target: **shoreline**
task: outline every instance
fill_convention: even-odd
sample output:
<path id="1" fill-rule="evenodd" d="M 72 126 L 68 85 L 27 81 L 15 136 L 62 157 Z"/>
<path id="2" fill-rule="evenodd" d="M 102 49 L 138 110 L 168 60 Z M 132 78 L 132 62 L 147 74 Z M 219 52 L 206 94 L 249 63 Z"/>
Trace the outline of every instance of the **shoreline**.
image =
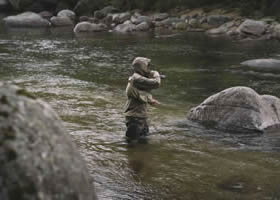
<path id="1" fill-rule="evenodd" d="M 1 15 L 6 17 L 0 21 L 8 27 L 24 28 L 59 27 L 72 27 L 74 33 L 91 32 L 117 32 L 125 34 L 135 32 L 168 32 L 172 33 L 191 32 L 203 32 L 206 34 L 217 37 L 224 36 L 230 37 L 234 40 L 263 40 L 280 39 L 280 23 L 274 18 L 268 17 L 257 19 L 243 17 L 237 9 L 212 9 L 208 8 L 186 9 L 171 9 L 167 12 L 163 13 L 149 11 L 145 12 L 138 10 L 132 10 L 124 12 L 119 12 L 119 10 L 111 6 L 107 6 L 100 10 L 95 11 L 92 16 L 79 16 L 71 10 L 61 10 L 55 16 L 51 12 L 45 11 L 38 13 L 28 12 L 20 13 L 16 15 L 9 16 L 9 12 Z"/>

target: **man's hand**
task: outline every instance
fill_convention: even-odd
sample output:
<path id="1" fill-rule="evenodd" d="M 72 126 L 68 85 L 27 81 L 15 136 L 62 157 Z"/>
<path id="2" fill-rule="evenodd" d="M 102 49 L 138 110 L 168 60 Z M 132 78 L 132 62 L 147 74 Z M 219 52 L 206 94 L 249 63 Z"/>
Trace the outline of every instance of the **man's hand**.
<path id="1" fill-rule="evenodd" d="M 160 102 L 158 100 L 154 99 L 152 99 L 150 103 L 152 105 L 160 105 Z"/>
<path id="2" fill-rule="evenodd" d="M 151 71 L 150 73 L 153 79 L 154 78 L 160 77 L 160 76 L 159 72 L 155 71 Z"/>

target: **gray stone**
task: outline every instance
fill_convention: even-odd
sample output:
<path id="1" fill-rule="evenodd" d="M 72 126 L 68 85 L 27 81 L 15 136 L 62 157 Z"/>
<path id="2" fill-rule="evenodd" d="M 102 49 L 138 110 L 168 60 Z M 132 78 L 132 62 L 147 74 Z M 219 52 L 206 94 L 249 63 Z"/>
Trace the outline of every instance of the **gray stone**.
<path id="1" fill-rule="evenodd" d="M 85 32 L 99 32 L 107 30 L 107 26 L 104 24 L 96 24 L 88 22 L 82 22 L 78 23 L 75 27 L 73 31 L 76 33 Z"/>
<path id="2" fill-rule="evenodd" d="M 152 18 L 153 18 L 154 21 L 161 21 L 166 19 L 170 16 L 169 15 L 168 13 L 157 13 L 159 14 L 154 14 Z"/>
<path id="3" fill-rule="evenodd" d="M 188 26 L 188 24 L 184 22 L 178 22 L 180 23 L 176 23 L 175 28 L 177 30 L 186 30 Z"/>
<path id="4" fill-rule="evenodd" d="M 223 130 L 232 131 L 233 133 L 248 132 L 262 132 L 269 128 L 274 128 L 279 127 L 280 123 L 280 99 L 276 97 L 267 95 L 260 95 L 256 93 L 253 89 L 246 87 L 234 87 L 225 90 L 207 98 L 204 102 L 190 111 L 187 116 L 189 120 L 195 121 L 208 126 Z"/>
<path id="5" fill-rule="evenodd" d="M 43 18 L 38 14 L 31 12 L 27 12 L 14 16 L 9 16 L 3 19 L 6 25 L 13 27 L 48 27 L 51 25 L 49 21 Z"/>
<path id="6" fill-rule="evenodd" d="M 70 137 L 57 114 L 53 111 L 49 105 L 42 101 L 33 97 L 33 96 L 24 90 L 6 83 L 0 83 L 0 181 L 0 200 L 11 200 L 20 199 L 25 200 L 29 199 L 46 200 L 60 200 L 64 199 L 71 200 L 93 200 L 97 199 L 93 184 L 93 180 L 90 175 L 84 161 L 78 152 Z"/>
<path id="7" fill-rule="evenodd" d="M 257 36 L 261 36 L 266 31 L 267 25 L 266 23 L 262 21 L 258 21 L 249 19 L 247 19 L 238 27 L 238 31 L 248 34 L 254 35 Z"/>
<path id="8" fill-rule="evenodd" d="M 74 24 L 72 20 L 68 17 L 64 16 L 63 18 L 63 16 L 59 17 L 57 16 L 53 16 L 50 20 L 53 26 L 57 26 L 55 27 L 62 26 L 73 26 Z"/>
<path id="9" fill-rule="evenodd" d="M 249 60 L 241 63 L 242 66 L 246 66 L 260 71 L 280 71 L 280 60 L 274 59 L 252 59 L 254 60 Z"/>
<path id="10" fill-rule="evenodd" d="M 144 21 L 144 22 L 141 23 L 137 25 L 136 24 L 135 31 L 147 31 L 151 28 L 150 27 L 149 23 L 148 23 Z"/>
<path id="11" fill-rule="evenodd" d="M 131 19 L 132 23 L 136 24 L 137 25 L 142 23 L 145 22 L 150 25 L 151 23 L 152 25 L 152 18 L 151 18 L 147 16 L 132 16 Z"/>
<path id="12" fill-rule="evenodd" d="M 280 24 L 278 24 L 274 26 L 272 33 L 273 37 L 277 39 L 280 39 Z"/>
<path id="13" fill-rule="evenodd" d="M 201 24 L 200 25 L 200 20 L 197 18 L 191 18 L 188 22 L 191 27 L 196 28 L 200 26 Z"/>
<path id="14" fill-rule="evenodd" d="M 217 28 L 211 29 L 206 32 L 211 35 L 225 34 L 235 25 L 234 22 L 228 22 L 224 24 Z"/>
<path id="15" fill-rule="evenodd" d="M 62 11 L 58 12 L 57 17 L 67 17 L 70 18 L 73 22 L 75 20 L 76 16 L 76 15 L 73 11 L 66 9 L 64 10 L 60 10 Z"/>
<path id="16" fill-rule="evenodd" d="M 112 16 L 112 22 L 117 24 L 121 24 L 130 19 L 131 18 L 131 14 L 128 12 L 124 12 L 126 13 L 122 13 L 114 14 Z"/>
<path id="17" fill-rule="evenodd" d="M 136 27 L 136 25 L 131 23 L 131 22 L 129 23 L 125 23 L 117 25 L 114 29 L 115 32 L 124 33 L 126 33 L 135 31 Z"/>

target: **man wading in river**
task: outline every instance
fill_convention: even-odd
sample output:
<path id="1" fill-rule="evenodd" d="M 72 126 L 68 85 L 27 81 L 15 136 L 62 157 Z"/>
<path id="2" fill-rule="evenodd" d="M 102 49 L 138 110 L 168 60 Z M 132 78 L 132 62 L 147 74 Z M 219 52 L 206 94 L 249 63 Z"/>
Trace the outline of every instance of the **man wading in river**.
<path id="1" fill-rule="evenodd" d="M 161 80 L 160 75 L 157 71 L 150 71 L 149 67 L 151 60 L 147 58 L 142 57 L 138 57 L 133 60 L 132 66 L 134 71 L 133 75 L 129 77 L 128 84 L 126 90 L 126 94 L 128 99 L 125 108 L 125 114 L 127 130 L 126 132 L 126 136 L 131 139 L 137 139 L 141 136 L 147 136 L 149 129 L 147 122 L 147 104 L 155 105 L 160 103 L 155 99 L 154 100 L 150 93 L 152 89 L 157 89 L 160 85 Z"/>

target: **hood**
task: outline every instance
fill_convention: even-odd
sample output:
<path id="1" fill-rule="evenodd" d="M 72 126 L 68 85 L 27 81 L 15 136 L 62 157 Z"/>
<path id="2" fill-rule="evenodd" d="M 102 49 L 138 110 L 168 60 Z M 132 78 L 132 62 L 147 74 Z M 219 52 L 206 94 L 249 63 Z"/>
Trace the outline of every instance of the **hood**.
<path id="1" fill-rule="evenodd" d="M 151 61 L 152 60 L 144 57 L 136 57 L 133 61 L 132 65 L 134 72 L 141 74 L 139 75 L 147 76 L 149 73 L 150 72 L 149 65 Z"/>

